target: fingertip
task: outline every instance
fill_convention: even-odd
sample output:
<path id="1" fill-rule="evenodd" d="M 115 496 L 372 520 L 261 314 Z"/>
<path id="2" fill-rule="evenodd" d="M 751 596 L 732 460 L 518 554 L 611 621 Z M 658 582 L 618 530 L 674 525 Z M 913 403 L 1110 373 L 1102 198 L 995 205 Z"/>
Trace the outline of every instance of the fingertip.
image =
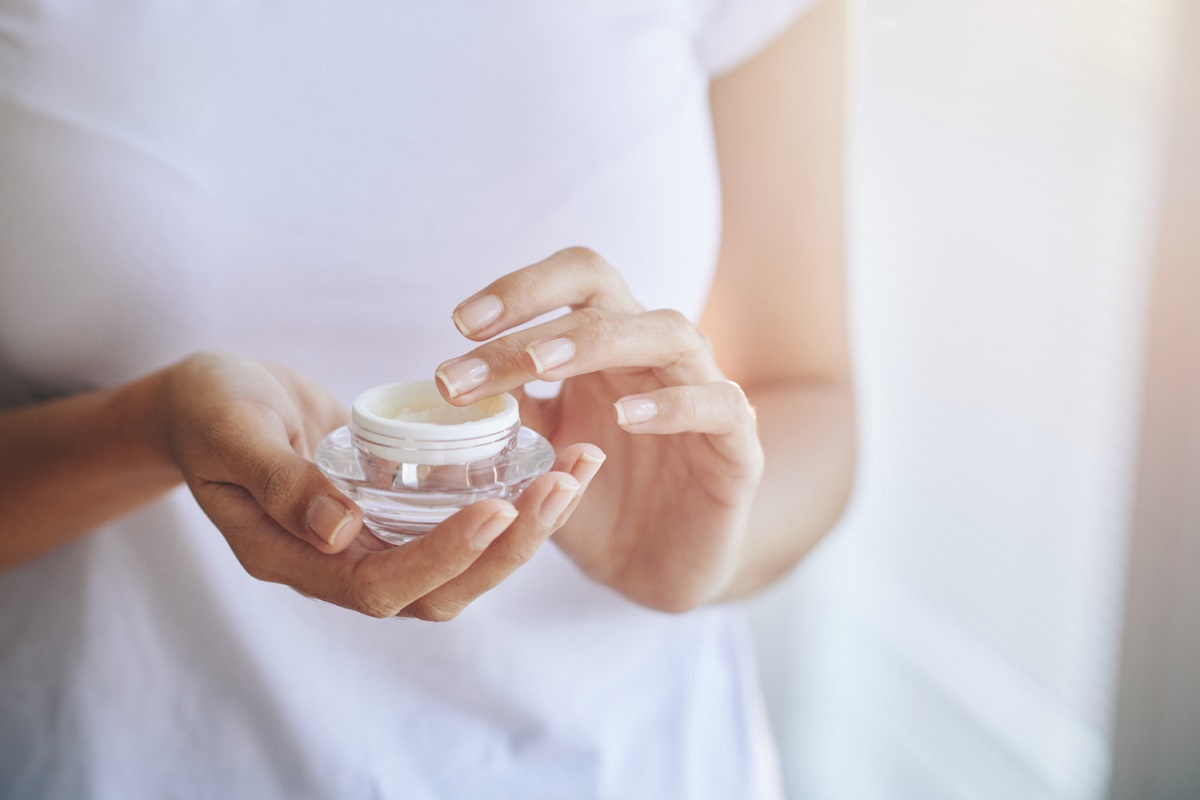
<path id="1" fill-rule="evenodd" d="M 560 488 L 564 489 L 577 490 L 580 485 L 578 480 L 568 471 L 562 471 L 556 470 L 546 474 L 543 478 L 549 480 L 550 487 L 549 491 L 553 491 Z"/>
<path id="2" fill-rule="evenodd" d="M 579 487 L 579 481 L 570 471 L 572 463 L 563 464 L 560 460 L 553 471 L 548 472 L 538 478 L 528 487 L 524 490 L 516 502 L 522 513 L 527 513 L 532 509 L 536 509 L 545 499 L 551 493 L 561 486 L 576 491 Z"/>
<path id="3" fill-rule="evenodd" d="M 596 445 L 588 443 L 578 443 L 563 449 L 557 461 L 556 468 L 573 476 L 585 488 L 602 466 L 607 457 L 606 453 Z"/>
<path id="4" fill-rule="evenodd" d="M 536 513 L 539 519 L 544 526 L 551 529 L 557 528 L 559 520 L 572 502 L 578 495 L 582 487 L 581 482 L 570 473 L 562 472 L 552 472 L 547 475 L 553 477 L 546 493 L 540 500 L 536 506 Z"/>
<path id="5" fill-rule="evenodd" d="M 486 329 L 475 331 L 468 330 L 457 315 L 452 316 L 452 321 L 462 336 L 467 339 L 474 342 L 485 342 L 491 337 Z"/>
<path id="6" fill-rule="evenodd" d="M 540 376 L 545 376 L 574 359 L 576 354 L 576 344 L 571 338 L 560 336 L 549 340 L 532 344 L 526 347 L 523 352 L 533 369 L 534 373 Z"/>
<path id="7" fill-rule="evenodd" d="M 471 332 L 462 321 L 460 317 L 457 308 L 451 317 L 452 322 L 463 336 L 469 338 L 471 337 Z"/>
<path id="8" fill-rule="evenodd" d="M 607 457 L 605 452 L 595 445 L 584 444 L 579 455 L 579 460 L 586 461 L 595 464 L 603 464 Z"/>
<path id="9" fill-rule="evenodd" d="M 444 399 L 448 402 L 454 403 L 457 397 L 457 393 L 449 379 L 445 374 L 443 369 L 440 369 L 435 372 L 435 383 Z"/>
<path id="10" fill-rule="evenodd" d="M 434 382 L 443 400 L 454 405 L 454 398 L 450 395 L 440 374 L 435 373 Z"/>
<path id="11" fill-rule="evenodd" d="M 516 508 L 505 501 L 496 499 L 489 501 L 482 501 L 490 506 L 490 512 L 471 536 L 472 544 L 479 550 L 484 549 L 508 529 L 518 516 Z"/>
<path id="12" fill-rule="evenodd" d="M 464 407 L 472 404 L 478 400 L 465 397 L 466 392 L 460 392 L 455 389 L 440 369 L 435 375 L 435 383 L 443 399 L 448 403 L 456 407 Z"/>
<path id="13" fill-rule="evenodd" d="M 489 377 L 490 369 L 487 363 L 477 356 L 468 355 L 444 362 L 435 370 L 435 379 L 443 396 L 451 403 L 468 395 L 485 383 Z"/>
<path id="14" fill-rule="evenodd" d="M 652 398 L 647 396 L 632 396 L 618 400 L 614 405 L 617 424 L 628 430 L 652 421 L 659 415 L 658 403 Z"/>
<path id="15" fill-rule="evenodd" d="M 319 549 L 325 552 L 339 552 L 356 535 L 362 524 L 361 512 L 356 506 L 332 493 L 327 492 L 317 495 L 310 504 L 306 514 L 306 521 L 309 532 L 317 539 Z"/>
<path id="16" fill-rule="evenodd" d="M 356 509 L 352 512 L 350 520 L 343 525 L 329 543 L 329 553 L 337 553 L 343 551 L 357 538 L 363 527 L 364 520 L 360 510 Z"/>
<path id="17" fill-rule="evenodd" d="M 492 294 L 486 294 L 466 300 L 456 308 L 452 315 L 452 320 L 462 335 L 471 339 L 477 339 L 496 323 L 504 311 L 504 304 L 500 298 Z"/>

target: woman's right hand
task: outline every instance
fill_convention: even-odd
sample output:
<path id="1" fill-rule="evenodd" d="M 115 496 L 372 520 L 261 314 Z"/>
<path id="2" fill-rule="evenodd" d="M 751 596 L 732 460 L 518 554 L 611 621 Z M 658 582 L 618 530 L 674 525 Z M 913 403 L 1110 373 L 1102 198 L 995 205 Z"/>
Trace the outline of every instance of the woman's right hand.
<path id="1" fill-rule="evenodd" d="M 530 559 L 544 541 L 567 520 L 605 456 L 593 445 L 575 444 L 559 452 L 553 471 L 535 481 L 514 504 L 494 498 L 467 507 L 422 537 L 398 548 L 381 543 L 363 525 L 362 512 L 311 463 L 312 449 L 327 432 L 347 422 L 347 412 L 324 390 L 292 371 L 224 353 L 199 353 L 167 369 L 162 382 L 165 446 L 202 509 L 224 535 L 245 570 L 258 579 L 286 584 L 303 593 L 374 617 L 409 616 L 432 621 L 447 621 Z"/>

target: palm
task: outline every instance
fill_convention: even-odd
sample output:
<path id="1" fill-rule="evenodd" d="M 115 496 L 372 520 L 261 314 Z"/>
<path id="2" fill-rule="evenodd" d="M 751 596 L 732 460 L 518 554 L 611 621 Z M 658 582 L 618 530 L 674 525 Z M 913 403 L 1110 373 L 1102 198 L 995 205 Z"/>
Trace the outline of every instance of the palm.
<path id="1" fill-rule="evenodd" d="M 653 391 L 668 385 L 657 369 L 626 369 L 587 374 L 566 380 L 557 399 L 525 402 L 539 407 L 528 415 L 538 420 L 556 450 L 581 440 L 599 445 L 608 455 L 608 464 L 596 477 L 580 509 L 556 536 L 556 541 L 590 576 L 636 598 L 658 585 L 714 578 L 734 548 L 757 477 L 754 464 L 731 461 L 703 433 L 685 433 L 668 436 L 635 436 L 617 426 L 611 404 L 616 398 Z"/>
<path id="2" fill-rule="evenodd" d="M 468 404 L 503 391 L 515 391 L 533 379 L 564 382 L 560 396 L 550 400 L 521 400 L 524 422 L 547 435 L 557 451 L 584 441 L 601 447 L 607 455 L 608 465 L 596 475 L 578 513 L 562 529 L 555 541 L 592 577 L 635 600 L 657 608 L 685 608 L 715 596 L 732 568 L 763 463 L 752 410 L 739 387 L 723 379 L 707 339 L 683 313 L 663 309 L 648 311 L 633 298 L 620 275 L 597 254 L 584 248 L 571 248 L 497 280 L 455 311 L 455 322 L 464 334 L 482 344 L 466 356 L 443 363 L 437 373 L 447 397 L 457 404 Z M 518 327 L 563 306 L 571 312 L 526 329 Z M 613 402 L 626 409 L 626 423 L 616 424 Z M 629 403 L 644 411 L 634 418 Z"/>

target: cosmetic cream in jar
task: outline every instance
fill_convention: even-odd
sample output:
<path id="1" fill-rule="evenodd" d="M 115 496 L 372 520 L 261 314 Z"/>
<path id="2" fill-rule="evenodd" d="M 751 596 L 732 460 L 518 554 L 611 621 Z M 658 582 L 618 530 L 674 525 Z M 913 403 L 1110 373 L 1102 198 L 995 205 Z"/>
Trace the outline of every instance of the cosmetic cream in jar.
<path id="1" fill-rule="evenodd" d="M 354 400 L 350 425 L 331 432 L 317 447 L 313 459 L 324 474 L 363 510 L 365 523 L 378 538 L 397 545 L 419 537 L 466 505 L 491 497 L 513 500 L 537 477 L 549 471 L 555 457 L 552 447 L 540 434 L 521 426 L 516 399 L 507 393 L 460 409 L 444 401 L 433 381 L 416 381 L 380 386 L 363 392 Z"/>

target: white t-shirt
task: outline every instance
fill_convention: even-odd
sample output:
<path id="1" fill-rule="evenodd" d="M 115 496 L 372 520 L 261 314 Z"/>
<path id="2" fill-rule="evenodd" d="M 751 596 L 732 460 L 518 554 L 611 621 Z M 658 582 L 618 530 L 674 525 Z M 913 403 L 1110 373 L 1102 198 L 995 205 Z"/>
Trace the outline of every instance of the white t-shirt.
<path id="1" fill-rule="evenodd" d="M 645 305 L 699 313 L 706 295 L 719 236 L 719 193 L 707 96 L 709 78 L 745 60 L 795 17 L 808 0 L 524 0 L 520 2 L 279 2 L 0 0 L 0 405 L 10 406 L 132 379 L 200 348 L 224 348 L 295 367 L 349 402 L 362 388 L 431 373 L 440 361 L 470 349 L 448 319 L 453 306 L 494 278 L 568 245 L 586 244 L 607 256 Z M 184 488 L 90 535 L 0 576 L 0 797 L 507 798 L 745 798 L 777 795 L 753 664 L 737 612 L 717 606 L 677 617 L 649 611 L 588 580 L 553 545 L 450 624 L 368 619 L 248 577 Z"/>

